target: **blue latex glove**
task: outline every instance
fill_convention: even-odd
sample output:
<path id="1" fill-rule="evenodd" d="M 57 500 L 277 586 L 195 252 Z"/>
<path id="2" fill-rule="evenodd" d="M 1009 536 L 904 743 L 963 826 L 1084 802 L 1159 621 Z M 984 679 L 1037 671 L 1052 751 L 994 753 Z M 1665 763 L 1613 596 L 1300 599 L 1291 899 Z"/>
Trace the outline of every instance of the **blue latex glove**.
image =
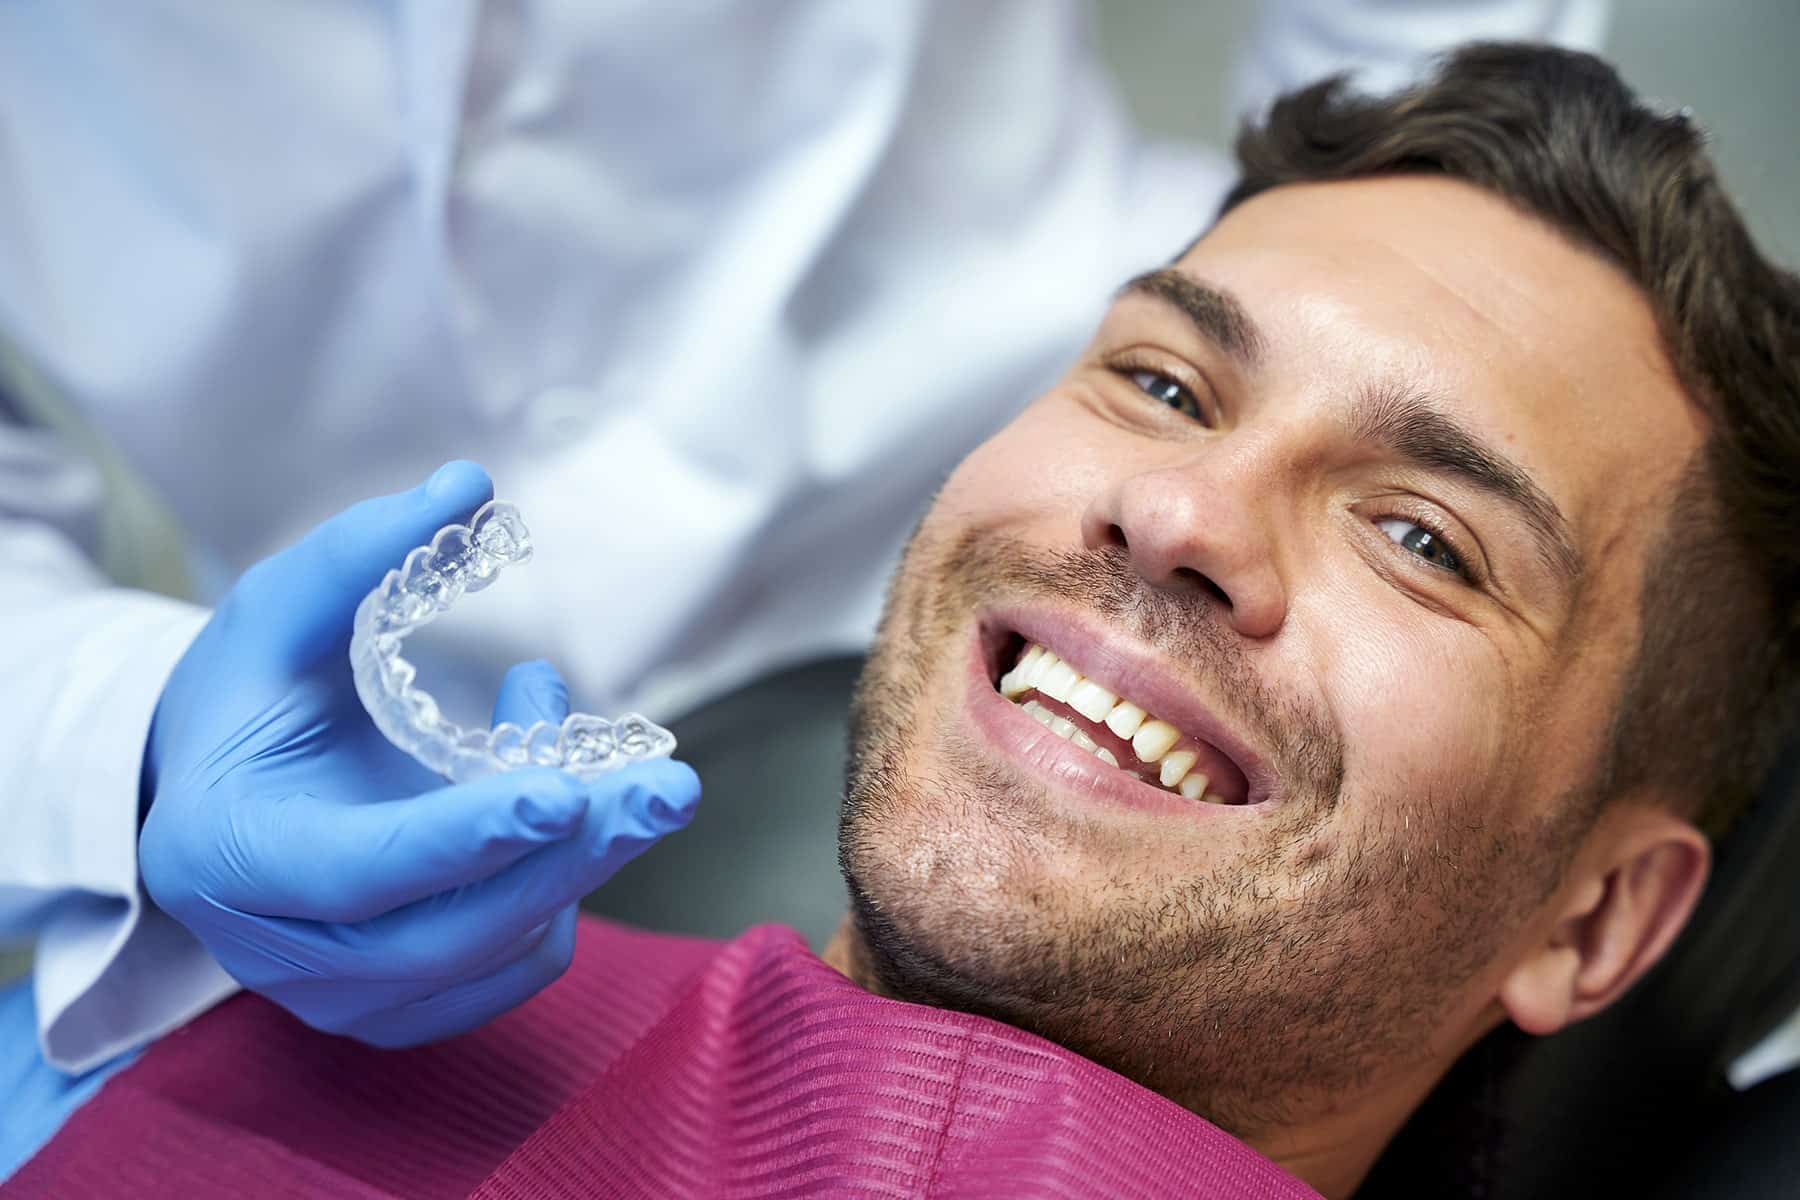
<path id="1" fill-rule="evenodd" d="M 586 784 L 552 767 L 515 770 L 453 787 L 384 740 L 355 694 L 347 651 L 355 609 L 383 575 L 445 524 L 466 520 L 493 490 L 486 473 L 472 463 L 453 462 L 411 491 L 360 503 L 324 523 L 292 547 L 246 570 L 181 660 L 161 695 L 146 747 L 140 870 L 151 899 L 193 932 L 233 977 L 320 1029 L 395 1048 L 465 1031 L 525 1000 L 562 973 L 573 953 L 577 900 L 662 836 L 687 824 L 699 795 L 699 780 L 687 765 L 667 760 L 633 764 Z M 526 663 L 509 671 L 495 707 L 495 722 L 561 721 L 569 708 L 563 683 L 548 663 Z"/>

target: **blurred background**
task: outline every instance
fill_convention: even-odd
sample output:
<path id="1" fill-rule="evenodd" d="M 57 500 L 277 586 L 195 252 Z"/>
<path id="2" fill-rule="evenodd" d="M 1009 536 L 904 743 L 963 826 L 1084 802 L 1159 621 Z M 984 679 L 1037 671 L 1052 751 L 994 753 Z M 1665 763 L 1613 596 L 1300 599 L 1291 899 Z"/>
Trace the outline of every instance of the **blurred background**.
<path id="1" fill-rule="evenodd" d="M 642 926 L 728 937 L 759 921 L 779 921 L 798 928 L 818 947 L 837 924 L 845 902 L 835 863 L 835 818 L 841 780 L 846 705 L 859 662 L 838 659 L 785 672 L 705 707 L 672 725 L 708 789 L 694 826 L 622 872 L 586 903 L 590 910 Z M 1800 265 L 1800 143 L 1793 122 L 1800 109 L 1800 78 L 1791 61 L 1800 44 L 1800 0 L 1618 0 L 1606 52 L 1637 91 L 1670 107 L 1689 106 L 1710 133 L 1720 167 L 1763 245 L 1788 266 Z M 1238 46 L 1251 32 L 1258 6 L 1221 0 L 1113 0 L 1098 6 L 1098 34 L 1121 91 L 1144 129 L 1155 136 L 1227 145 L 1234 128 L 1229 72 Z"/>
<path id="2" fill-rule="evenodd" d="M 1722 173 L 1764 246 L 1789 266 L 1800 265 L 1800 141 L 1793 122 L 1800 113 L 1800 76 L 1793 64 L 1800 47 L 1800 3 L 1795 0 L 1616 0 L 1604 51 L 1639 94 L 1672 107 L 1689 106 L 1710 134 Z M 1229 110 L 1228 77 L 1235 51 L 1255 22 L 1258 5 L 1217 0 L 1112 0 L 1098 4 L 1099 36 L 1118 83 L 1143 128 L 1155 134 L 1227 144 L 1235 123 Z"/>

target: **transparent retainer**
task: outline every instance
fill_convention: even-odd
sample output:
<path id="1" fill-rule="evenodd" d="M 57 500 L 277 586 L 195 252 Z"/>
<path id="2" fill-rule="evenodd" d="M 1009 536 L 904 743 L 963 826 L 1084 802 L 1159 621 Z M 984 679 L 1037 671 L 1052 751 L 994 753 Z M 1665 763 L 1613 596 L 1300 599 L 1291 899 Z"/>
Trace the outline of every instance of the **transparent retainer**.
<path id="1" fill-rule="evenodd" d="M 452 524 L 438 531 L 429 545 L 415 549 L 359 604 L 349 651 L 358 695 L 376 726 L 392 743 L 432 770 L 458 783 L 529 765 L 558 767 L 587 780 L 631 762 L 670 755 L 676 744 L 672 733 L 635 712 L 613 720 L 581 713 L 570 714 L 560 725 L 540 721 L 527 728 L 506 721 L 490 729 L 463 729 L 442 717 L 433 696 L 414 686 L 415 667 L 400 655 L 401 640 L 451 607 L 463 594 L 487 588 L 506 566 L 527 561 L 533 552 L 529 533 L 513 504 L 492 500 L 477 511 L 469 525 Z"/>

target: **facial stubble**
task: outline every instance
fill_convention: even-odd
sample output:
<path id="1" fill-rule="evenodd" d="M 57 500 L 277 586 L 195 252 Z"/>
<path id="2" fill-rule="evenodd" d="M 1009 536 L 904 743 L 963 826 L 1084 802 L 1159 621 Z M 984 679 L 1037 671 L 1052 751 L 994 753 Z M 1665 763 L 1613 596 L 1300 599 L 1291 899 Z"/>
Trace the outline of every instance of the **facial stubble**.
<path id="1" fill-rule="evenodd" d="M 1417 1061 L 1457 989 L 1478 971 L 1562 866 L 1543 839 L 1468 827 L 1469 795 L 1370 799 L 1372 817 L 1341 833 L 1331 818 L 1344 796 L 1342 739 L 1314 707 L 1262 685 L 1205 596 L 1149 588 L 1117 549 L 1048 554 L 997 531 L 973 528 L 940 543 L 927 522 L 912 539 L 852 708 L 848 781 L 839 844 L 857 934 L 851 956 L 866 985 L 893 997 L 978 1013 L 1034 1032 L 1154 1089 L 1245 1138 L 1288 1125 L 1364 1086 L 1373 1074 Z M 1069 816 L 951 720 L 934 719 L 933 677 L 954 668 L 983 606 L 1048 599 L 1077 600 L 1215 683 L 1219 704 L 1275 752 L 1283 811 L 1227 865 L 1191 874 L 1142 864 L 1146 847 L 1117 826 Z"/>

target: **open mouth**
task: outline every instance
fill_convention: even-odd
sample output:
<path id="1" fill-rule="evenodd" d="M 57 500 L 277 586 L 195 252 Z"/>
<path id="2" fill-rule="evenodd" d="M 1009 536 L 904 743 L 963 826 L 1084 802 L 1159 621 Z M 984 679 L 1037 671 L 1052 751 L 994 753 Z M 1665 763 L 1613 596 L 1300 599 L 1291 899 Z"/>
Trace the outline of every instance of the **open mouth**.
<path id="1" fill-rule="evenodd" d="M 1054 733 L 1112 767 L 1147 784 L 1197 803 L 1240 806 L 1250 802 L 1250 786 L 1244 771 L 1230 754 L 1157 714 L 1102 680 L 1089 677 L 1081 666 L 1045 644 L 1013 632 L 989 659 L 989 678 L 998 692 Z"/>

